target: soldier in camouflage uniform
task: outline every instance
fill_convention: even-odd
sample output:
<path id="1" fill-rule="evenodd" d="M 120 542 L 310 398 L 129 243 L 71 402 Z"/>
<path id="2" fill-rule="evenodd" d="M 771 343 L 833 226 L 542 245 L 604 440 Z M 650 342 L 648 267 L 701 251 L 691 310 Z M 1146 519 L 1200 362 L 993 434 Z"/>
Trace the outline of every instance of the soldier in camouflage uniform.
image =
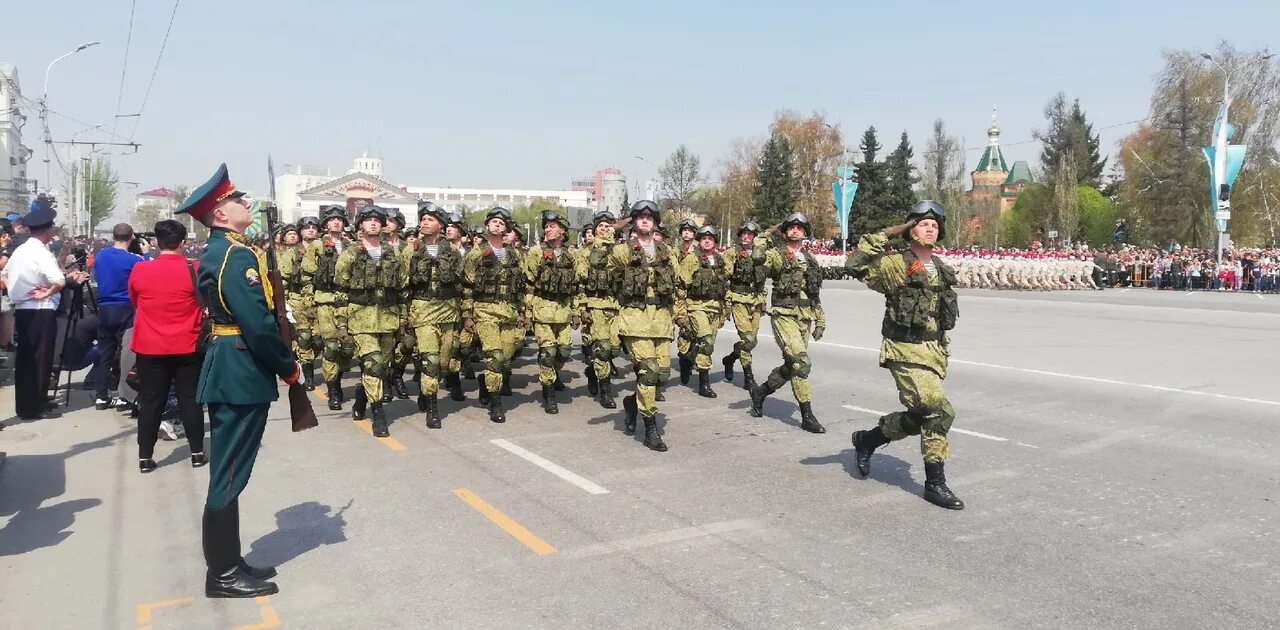
<path id="1" fill-rule="evenodd" d="M 813 340 L 820 340 L 825 330 L 825 316 L 820 299 L 823 272 L 816 260 L 802 245 L 812 231 L 806 215 L 796 212 L 787 216 L 779 226 L 783 241 L 782 246 L 768 251 L 765 258 L 766 274 L 773 279 L 773 291 L 769 313 L 774 337 L 782 352 L 783 364 L 771 372 L 766 382 L 755 387 L 750 392 L 752 401 L 750 415 L 761 418 L 766 397 L 789 381 L 801 412 L 801 428 L 812 433 L 824 433 L 825 429 L 814 416 L 812 409 L 812 392 L 808 378 L 812 365 L 807 350 L 811 324 Z"/>
<path id="2" fill-rule="evenodd" d="M 360 229 L 358 240 L 341 253 L 336 264 L 336 280 L 348 293 L 348 326 L 355 342 L 357 355 L 361 363 L 361 387 L 357 389 L 352 410 L 353 420 L 364 420 L 367 402 L 372 416 L 372 432 L 375 437 L 387 437 L 389 432 L 383 404 L 383 388 L 394 347 L 394 335 L 401 324 L 396 299 L 406 285 L 401 262 L 382 231 L 387 221 L 386 210 L 371 204 L 361 209 L 357 216 L 357 224 Z"/>
<path id="3" fill-rule="evenodd" d="M 713 226 L 705 225 L 697 230 L 696 249 L 686 254 L 679 264 L 678 273 L 680 298 L 676 313 L 676 324 L 690 333 L 690 342 L 680 359 L 694 364 L 698 371 L 698 392 L 701 397 L 714 398 L 718 395 L 711 389 L 709 372 L 712 365 L 711 355 L 714 351 L 716 336 L 725 319 L 725 297 L 728 286 L 728 271 L 717 249 L 719 236 Z"/>
<path id="4" fill-rule="evenodd" d="M 921 201 L 909 211 L 906 223 L 876 233 L 864 235 L 846 261 L 846 269 L 872 289 L 886 295 L 886 309 L 882 327 L 883 340 L 878 362 L 892 373 L 904 410 L 882 416 L 874 429 L 853 433 L 857 469 L 863 477 L 869 474 L 872 454 L 877 447 L 913 435 L 920 435 L 926 477 L 924 499 L 947 509 L 963 509 L 964 505 L 946 485 L 944 465 L 949 453 L 948 433 L 956 415 L 941 386 L 948 366 L 948 331 L 954 327 L 958 309 L 955 272 L 932 252 L 935 243 L 945 237 L 945 211 L 936 201 Z M 907 233 L 909 246 L 898 252 L 887 251 L 888 241 Z"/>
<path id="5" fill-rule="evenodd" d="M 447 218 L 443 210 L 431 202 L 421 202 L 418 211 L 419 237 L 412 247 L 404 249 L 402 256 L 407 283 L 407 294 L 411 301 L 408 306 L 409 320 L 416 346 L 416 370 L 419 376 L 420 390 L 418 409 L 426 413 L 426 426 L 431 429 L 442 428 L 437 399 L 441 378 L 454 351 L 461 307 L 462 253 L 441 235 Z"/>
<path id="6" fill-rule="evenodd" d="M 508 395 L 511 364 L 527 327 L 523 311 L 523 278 L 518 251 L 504 244 L 504 237 L 513 227 L 511 215 L 505 208 L 495 207 L 486 214 L 486 243 L 469 251 L 463 261 L 464 300 L 463 305 L 464 327 L 473 332 L 479 340 L 484 357 L 484 373 L 480 381 L 480 401 L 488 407 L 490 420 L 499 424 L 506 420 L 501 396 Z"/>
<path id="7" fill-rule="evenodd" d="M 741 362 L 743 376 L 743 388 L 749 392 L 757 384 L 754 378 L 751 353 L 757 344 L 761 317 L 766 302 L 765 287 L 767 270 L 765 264 L 767 242 L 756 245 L 755 240 L 761 229 L 757 223 L 749 219 L 742 222 L 737 231 L 738 245 L 724 252 L 724 263 L 729 275 L 729 288 L 726 296 L 732 318 L 740 339 L 734 346 L 734 351 L 723 359 L 726 380 L 732 381 L 734 361 Z"/>
<path id="8" fill-rule="evenodd" d="M 617 299 L 617 270 L 609 264 L 610 252 L 614 244 L 613 217 L 607 212 L 597 212 L 593 218 L 593 236 L 585 246 L 578 249 L 580 281 L 582 293 L 580 318 L 583 323 L 582 334 L 585 358 L 588 362 L 586 373 L 589 392 L 596 396 L 602 406 L 607 409 L 616 409 L 612 386 L 613 358 L 618 354 L 619 342 L 614 324 L 620 308 Z"/>
<path id="9" fill-rule="evenodd" d="M 336 283 L 335 273 L 337 257 L 348 244 L 344 234 L 348 222 L 345 209 L 341 206 L 330 206 L 322 213 L 321 222 L 327 233 L 304 252 L 301 265 L 302 277 L 311 279 L 316 315 L 314 335 L 318 337 L 315 342 L 322 345 L 322 374 L 327 388 L 328 406 L 330 410 L 341 410 L 344 399 L 340 380 L 355 354 L 355 345 L 347 326 L 347 291 Z"/>
<path id="10" fill-rule="evenodd" d="M 579 328 L 580 318 L 574 304 L 578 298 L 578 259 L 563 243 L 569 227 L 567 219 L 553 211 L 544 211 L 541 216 L 543 242 L 529 249 L 522 260 L 526 291 L 526 305 L 539 349 L 539 379 L 542 389 L 543 409 L 546 414 L 558 414 L 558 403 L 554 393 L 565 388 L 559 373 L 571 356 L 572 350 L 570 329 Z"/>
<path id="11" fill-rule="evenodd" d="M 461 381 L 461 374 L 467 372 L 470 379 L 474 379 L 474 373 L 470 365 L 470 356 L 473 344 L 473 336 L 471 332 L 463 329 L 461 315 L 455 328 L 453 349 L 446 364 L 444 385 L 449 392 L 451 400 L 459 402 L 466 400 Z M 447 223 L 444 229 L 444 239 L 464 257 L 471 247 L 470 240 L 463 216 L 459 212 L 450 211 L 445 214 Z M 431 207 L 436 205 L 430 202 L 423 202 Z M 468 361 L 464 370 L 463 360 Z"/>
<path id="12" fill-rule="evenodd" d="M 287 293 L 287 301 L 292 313 L 294 325 L 294 350 L 302 366 L 303 383 L 308 391 L 314 390 L 314 362 L 319 344 L 319 337 L 314 334 L 316 325 L 316 307 L 314 301 L 314 290 L 310 274 L 303 273 L 302 261 L 308 247 L 315 243 L 318 236 L 319 219 L 314 216 L 306 216 L 299 221 L 299 234 L 301 241 L 278 257 L 281 274 Z"/>
<path id="13" fill-rule="evenodd" d="M 677 322 L 677 359 L 681 384 L 687 385 L 691 378 L 693 363 L 690 357 L 690 350 L 696 342 L 696 336 L 691 327 Z M 674 253 L 675 262 L 677 266 L 688 256 L 693 255 L 697 247 L 697 224 L 691 219 L 683 219 L 679 225 L 678 230 L 679 239 L 677 248 Z M 675 311 L 677 315 L 684 312 L 683 297 L 677 294 L 675 306 Z M 657 239 L 661 242 L 666 232 L 660 226 L 657 231 L 659 235 Z M 669 371 L 662 376 L 664 384 L 670 375 Z"/>
<path id="14" fill-rule="evenodd" d="M 625 345 L 636 368 L 637 382 L 636 393 L 624 397 L 625 429 L 628 436 L 635 433 L 638 416 L 643 418 L 645 427 L 645 446 L 660 453 L 668 450 L 660 435 L 656 419 L 656 395 L 664 366 L 669 366 L 673 308 L 676 290 L 675 254 L 671 249 L 653 237 L 661 218 L 657 204 L 645 199 L 631 206 L 631 215 L 634 225 L 634 239 L 615 245 L 610 252 L 609 263 L 617 275 L 619 285 L 618 294 L 620 309 L 615 324 L 621 343 Z"/>
<path id="15" fill-rule="evenodd" d="M 410 398 L 403 378 L 408 363 L 416 352 L 416 343 L 413 337 L 413 328 L 409 321 L 408 313 L 409 307 L 408 299 L 397 294 L 392 304 L 397 312 L 400 320 L 400 325 L 394 335 L 393 348 L 390 366 L 383 389 L 383 403 L 390 402 L 393 395 L 401 400 Z M 384 238 L 392 253 L 399 257 L 407 248 L 407 241 L 401 237 L 407 223 L 401 211 L 396 208 L 385 209 L 388 218 L 383 229 Z"/>

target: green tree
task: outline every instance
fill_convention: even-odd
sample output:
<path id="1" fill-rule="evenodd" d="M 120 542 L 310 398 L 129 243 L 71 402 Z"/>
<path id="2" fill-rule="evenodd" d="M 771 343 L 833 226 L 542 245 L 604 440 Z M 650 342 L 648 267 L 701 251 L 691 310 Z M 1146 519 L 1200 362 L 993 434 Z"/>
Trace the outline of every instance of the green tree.
<path id="1" fill-rule="evenodd" d="M 919 179 L 916 175 L 912 160 L 914 154 L 905 130 L 901 135 L 899 144 L 885 160 L 886 185 L 883 197 L 882 206 L 885 220 L 900 220 L 916 202 L 914 188 Z"/>
<path id="2" fill-rule="evenodd" d="M 88 188 L 90 226 L 95 227 L 113 213 L 116 208 L 118 189 L 118 177 L 106 156 L 98 156 L 91 161 L 88 166 L 86 184 Z"/>
<path id="3" fill-rule="evenodd" d="M 1014 204 L 1004 215 L 1001 221 L 1001 245 L 1013 247 L 1026 247 L 1034 240 L 1042 237 L 1045 232 L 1045 226 L 1052 215 L 1054 199 L 1053 190 L 1042 184 L 1031 184 L 1022 190 Z"/>
<path id="4" fill-rule="evenodd" d="M 1093 124 L 1088 122 L 1077 98 L 1068 108 L 1066 95 L 1060 91 L 1046 106 L 1044 112 L 1048 125 L 1047 129 L 1033 132 L 1033 136 L 1042 142 L 1041 165 L 1048 181 L 1058 181 L 1058 170 L 1062 167 L 1065 156 L 1070 155 L 1074 157 L 1075 182 L 1071 185 L 1082 184 L 1098 188 L 1101 184 L 1107 158 L 1101 156 L 1099 135 L 1093 132 Z"/>
<path id="5" fill-rule="evenodd" d="M 764 226 L 776 224 L 794 210 L 798 197 L 798 189 L 793 169 L 792 152 L 788 140 L 782 134 L 773 134 L 765 145 L 756 173 L 756 184 L 753 195 L 754 217 Z"/>
<path id="6" fill-rule="evenodd" d="M 555 199 L 544 197 L 533 198 L 529 204 L 511 209 L 513 220 L 525 234 L 526 243 L 541 242 L 541 214 L 545 211 L 554 211 L 567 217 L 566 209 Z"/>
<path id="7" fill-rule="evenodd" d="M 1118 215 L 1115 204 L 1098 190 L 1088 186 L 1076 186 L 1075 192 L 1079 214 L 1079 225 L 1077 241 L 1082 241 L 1093 247 L 1102 247 L 1111 243 L 1111 238 Z"/>
<path id="8" fill-rule="evenodd" d="M 891 224 L 884 207 L 884 202 L 888 185 L 888 168 L 884 161 L 877 160 L 881 147 L 877 139 L 876 130 L 873 125 L 866 130 L 859 145 L 863 160 L 854 166 L 855 176 L 858 186 L 850 214 L 850 234 L 851 238 L 881 229 Z"/>
<path id="9" fill-rule="evenodd" d="M 695 193 L 706 181 L 706 176 L 702 173 L 700 158 L 689 150 L 686 145 L 681 144 L 672 153 L 658 170 L 659 192 L 664 204 L 683 214 L 688 214 Z"/>

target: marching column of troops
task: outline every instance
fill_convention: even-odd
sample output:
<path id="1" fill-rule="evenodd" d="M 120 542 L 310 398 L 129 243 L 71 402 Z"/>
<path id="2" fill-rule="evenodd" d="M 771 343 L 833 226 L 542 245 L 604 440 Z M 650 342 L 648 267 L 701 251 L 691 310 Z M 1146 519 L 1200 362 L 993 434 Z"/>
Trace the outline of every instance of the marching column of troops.
<path id="1" fill-rule="evenodd" d="M 629 357 L 634 390 L 622 397 L 626 435 L 642 430 L 646 448 L 667 451 L 656 417 L 670 373 L 671 345 L 675 341 L 680 382 L 688 385 L 696 370 L 698 395 L 715 399 L 710 377 L 716 334 L 730 320 L 738 339 L 722 362 L 726 381 L 733 382 L 739 365 L 752 416 L 763 417 L 765 399 L 788 384 L 800 409 L 803 431 L 825 433 L 812 408 L 810 340 L 821 340 L 827 325 L 821 299 L 824 269 L 804 245 L 812 230 L 807 216 L 795 212 L 767 231 L 749 219 L 736 228 L 736 242 L 722 251 L 715 227 L 681 223 L 676 243 L 668 244 L 657 203 L 641 200 L 621 219 L 597 212 L 577 248 L 568 246 L 568 220 L 552 210 L 541 214 L 542 242 L 526 250 L 509 210 L 493 207 L 476 233 L 468 234 L 462 216 L 425 201 L 419 204 L 417 230 L 404 235 L 405 221 L 399 212 L 369 205 L 360 209 L 349 227 L 346 210 L 339 205 L 280 230 L 280 265 L 296 330 L 294 348 L 307 389 L 323 386 L 330 410 L 342 410 L 347 400 L 340 379 L 348 369 L 359 369 L 359 384 L 350 397 L 352 419 L 369 420 L 375 437 L 390 435 L 384 403 L 409 397 L 404 378 L 411 362 L 419 385 L 418 404 L 429 430 L 443 427 L 437 396 L 445 391 L 453 401 L 465 401 L 464 380 L 476 379 L 479 400 L 494 423 L 505 422 L 513 365 L 530 334 L 535 339 L 542 408 L 546 414 L 558 414 L 565 368 L 572 356 L 572 330 L 580 331 L 588 393 L 605 409 L 616 409 L 617 358 Z M 881 364 L 891 372 L 906 410 L 885 416 L 874 430 L 854 433 L 858 470 L 866 476 L 874 448 L 909 435 L 920 435 L 927 473 L 926 500 L 957 510 L 964 506 L 946 486 L 941 467 L 949 452 L 946 438 L 954 413 L 939 384 L 946 374 L 947 336 L 956 315 L 954 287 L 980 281 L 967 266 L 960 275 L 931 252 L 946 222 L 941 205 L 928 201 L 911 210 L 907 223 L 863 238 L 846 262 L 846 272 L 887 296 Z M 757 383 L 753 357 L 765 312 L 783 360 Z M 890 238 L 905 236 L 909 246 L 900 252 L 885 248 Z M 629 236 L 619 243 L 614 234 L 624 229 Z"/>

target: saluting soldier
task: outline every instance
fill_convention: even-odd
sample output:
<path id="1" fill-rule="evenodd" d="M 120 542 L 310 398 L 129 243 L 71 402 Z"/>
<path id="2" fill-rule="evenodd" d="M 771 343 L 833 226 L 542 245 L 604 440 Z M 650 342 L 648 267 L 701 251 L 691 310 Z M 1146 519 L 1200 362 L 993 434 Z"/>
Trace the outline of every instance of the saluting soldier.
<path id="1" fill-rule="evenodd" d="M 886 296 L 879 364 L 890 371 L 905 409 L 882 416 L 874 429 L 853 433 L 857 469 L 863 477 L 869 476 L 872 452 L 881 445 L 919 434 L 926 478 L 923 498 L 945 509 L 963 509 L 964 503 L 946 486 L 945 461 L 949 455 L 948 434 L 956 413 L 941 388 L 948 366 L 948 331 L 954 328 L 958 312 L 958 299 L 953 287 L 956 282 L 954 271 L 932 252 L 935 244 L 945 236 L 945 210 L 939 202 L 928 200 L 916 204 L 907 214 L 907 222 L 878 233 L 864 235 L 845 263 L 848 270 L 870 288 Z M 907 234 L 908 247 L 897 253 L 887 249 L 889 240 Z"/>
<path id="2" fill-rule="evenodd" d="M 569 227 L 568 220 L 557 212 L 548 210 L 542 213 L 540 219 L 544 241 L 529 249 L 523 260 L 527 305 L 539 350 L 539 381 L 541 385 L 544 413 L 558 414 L 558 403 L 554 392 L 565 389 L 559 373 L 571 356 L 572 350 L 570 328 L 579 328 L 580 319 L 574 303 L 579 294 L 578 277 L 578 260 L 564 244 L 564 239 Z"/>
<path id="3" fill-rule="evenodd" d="M 741 364 L 743 375 L 743 388 L 749 392 L 757 384 L 754 378 L 752 350 L 757 346 L 761 317 L 766 302 L 765 283 L 767 279 L 766 254 L 768 250 L 767 243 L 756 244 L 756 239 L 760 232 L 760 226 L 754 221 L 747 219 L 737 229 L 738 244 L 724 252 L 723 259 L 729 275 L 729 285 L 726 298 L 731 316 L 739 337 L 733 352 L 722 359 L 726 380 L 732 382 L 735 361 Z"/>
<path id="4" fill-rule="evenodd" d="M 812 365 L 807 349 L 810 333 L 814 340 L 821 340 L 825 330 L 825 316 L 820 297 L 823 272 L 813 255 L 804 249 L 804 241 L 811 233 L 810 221 L 804 213 L 794 212 L 785 217 L 779 227 L 783 240 L 782 247 L 768 250 L 765 260 L 766 274 L 774 280 L 770 311 L 772 330 L 776 342 L 782 351 L 783 364 L 772 371 L 765 382 L 752 389 L 750 415 L 762 418 L 764 399 L 789 381 L 801 412 L 801 428 L 812 433 L 824 433 L 825 429 L 816 418 L 812 410 L 812 391 L 808 378 Z"/>
<path id="5" fill-rule="evenodd" d="M 614 245 L 614 218 L 607 212 L 597 212 L 593 218 L 594 227 L 590 241 L 577 250 L 582 297 L 580 315 L 584 348 L 590 349 L 583 354 L 590 357 L 586 370 L 589 392 L 597 397 L 603 408 L 610 409 L 617 408 L 612 386 L 613 357 L 617 356 L 619 343 L 614 323 L 620 309 L 616 295 L 618 287 L 617 269 L 609 264 L 610 251 Z"/>
<path id="6" fill-rule="evenodd" d="M 352 411 L 353 420 L 363 420 L 367 409 L 372 414 L 372 432 L 375 437 L 387 437 L 389 433 L 383 402 L 383 384 L 389 370 L 394 341 L 394 334 L 400 324 L 397 299 L 405 284 L 401 261 L 382 233 L 387 217 L 383 208 L 370 204 L 361 209 L 356 218 L 359 227 L 358 240 L 341 253 L 337 261 L 335 271 L 338 285 L 348 291 L 348 327 L 352 335 L 361 364 L 361 387 L 356 390 Z"/>
<path id="7" fill-rule="evenodd" d="M 464 259 L 464 327 L 472 331 L 479 340 L 484 357 L 484 372 L 480 380 L 480 401 L 488 407 L 490 421 L 500 423 L 506 420 L 501 396 L 509 395 L 511 362 L 524 336 L 527 325 L 523 312 L 523 274 L 518 251 L 504 242 L 513 225 L 510 213 L 505 208 L 495 207 L 486 214 L 486 242 L 468 252 Z"/>
<path id="8" fill-rule="evenodd" d="M 202 542 L 207 569 L 205 591 L 210 598 L 246 598 L 278 593 L 277 585 L 266 580 L 276 575 L 275 568 L 256 568 L 245 563 L 241 553 L 238 497 L 248 484 L 264 433 L 270 404 L 278 398 L 277 377 L 291 384 L 301 379 L 301 369 L 287 343 L 280 338 L 268 282 L 265 259 L 249 247 L 242 232 L 255 222 L 246 200 L 230 181 L 225 163 L 220 166 L 214 176 L 191 194 L 174 213 L 189 215 L 211 229 L 206 248 L 199 262 L 198 285 L 213 322 L 212 334 L 198 382 L 197 401 L 208 406 L 210 422 L 210 476 L 202 523 Z"/>
<path id="9" fill-rule="evenodd" d="M 723 260 L 717 250 L 719 238 L 714 226 L 705 225 L 697 230 L 696 249 L 686 254 L 679 264 L 680 304 L 677 310 L 677 325 L 689 333 L 687 346 L 682 347 L 681 364 L 692 363 L 697 367 L 699 381 L 698 392 L 701 397 L 714 398 L 718 395 L 711 389 L 709 372 L 712 365 L 711 356 L 714 350 L 716 336 L 725 319 L 725 298 L 728 282 L 728 274 Z M 682 381 L 686 380 L 682 368 Z"/>
<path id="10" fill-rule="evenodd" d="M 661 438 L 656 419 L 656 396 L 664 368 L 669 366 L 673 324 L 672 315 L 676 289 L 675 259 L 672 249 L 657 240 L 654 235 L 662 217 L 657 204 L 649 199 L 635 203 L 630 210 L 635 232 L 633 238 L 612 248 L 609 259 L 610 264 L 618 275 L 618 297 L 620 310 L 615 324 L 621 343 L 625 345 L 635 366 L 637 379 L 636 392 L 624 397 L 625 431 L 629 436 L 635 433 L 638 416 L 643 419 L 645 427 L 644 446 L 659 452 L 667 451 L 668 447 Z"/>
<path id="11" fill-rule="evenodd" d="M 404 375 L 407 365 L 416 352 L 416 343 L 413 338 L 413 330 L 408 321 L 408 300 L 396 294 L 391 300 L 400 320 L 400 325 L 394 334 L 393 349 L 390 364 L 383 391 L 383 403 L 390 402 L 393 394 L 400 399 L 408 399 L 409 395 L 404 382 Z M 387 218 L 383 229 L 384 237 L 391 252 L 398 257 L 407 247 L 407 240 L 401 237 L 406 224 L 405 216 L 398 208 L 384 208 Z"/>
<path id="12" fill-rule="evenodd" d="M 405 249 L 402 256 L 407 283 L 408 307 L 408 321 L 413 331 L 416 365 L 420 387 L 417 407 L 426 414 L 426 427 L 438 430 L 442 425 L 437 403 L 441 377 L 454 353 L 461 308 L 462 253 L 448 240 L 442 237 L 446 216 L 443 210 L 431 202 L 420 202 L 418 213 L 418 237 L 413 246 Z"/>
<path id="13" fill-rule="evenodd" d="M 336 279 L 336 262 L 342 251 L 349 245 L 345 232 L 348 222 L 346 211 L 342 206 L 334 205 L 326 208 L 320 218 L 326 234 L 304 252 L 301 267 L 303 277 L 310 277 L 313 288 L 313 300 L 316 310 L 315 333 L 319 338 L 316 344 L 322 344 L 322 376 L 326 384 L 329 410 L 341 410 L 344 397 L 340 379 L 354 357 L 355 346 L 347 325 L 348 302 L 346 289 L 339 285 Z"/>

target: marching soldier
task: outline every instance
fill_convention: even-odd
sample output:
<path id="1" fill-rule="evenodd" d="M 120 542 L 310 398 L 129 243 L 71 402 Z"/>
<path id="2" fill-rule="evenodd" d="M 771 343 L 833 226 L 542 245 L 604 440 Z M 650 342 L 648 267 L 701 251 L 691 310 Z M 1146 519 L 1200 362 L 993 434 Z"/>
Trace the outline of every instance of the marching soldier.
<path id="1" fill-rule="evenodd" d="M 366 403 L 372 415 L 372 432 L 375 437 L 389 437 L 388 425 L 383 406 L 383 384 L 390 367 L 395 332 L 401 324 L 396 304 L 397 297 L 405 285 L 401 262 L 382 231 L 388 217 L 382 208 L 371 204 L 362 208 L 356 217 L 359 228 L 358 240 L 339 255 L 335 271 L 338 284 L 347 290 L 349 303 L 347 323 L 361 363 L 361 387 L 357 388 L 352 409 L 353 420 L 365 419 Z"/>
<path id="2" fill-rule="evenodd" d="M 462 253 L 442 235 L 447 218 L 443 210 L 431 202 L 420 202 L 418 213 L 419 236 L 413 247 L 404 249 L 403 258 L 409 299 L 408 317 L 416 347 L 416 368 L 420 382 L 419 410 L 426 413 L 426 426 L 430 429 L 442 428 L 437 402 L 441 374 L 445 373 L 456 343 L 456 330 L 460 320 L 461 298 Z"/>
<path id="3" fill-rule="evenodd" d="M 469 380 L 475 379 L 474 369 L 471 364 L 474 351 L 474 336 L 472 332 L 463 327 L 461 319 L 456 327 L 457 334 L 454 352 L 449 362 L 446 386 L 449 390 L 451 399 L 460 402 L 465 400 L 461 381 L 464 377 Z M 467 229 L 463 216 L 459 212 L 451 211 L 447 214 L 448 224 L 445 229 L 445 237 L 460 253 L 464 257 L 473 248 L 471 232 Z"/>
<path id="4" fill-rule="evenodd" d="M 672 310 L 676 289 L 675 259 L 672 249 L 655 239 L 654 234 L 662 218 L 657 204 L 647 199 L 634 204 L 631 209 L 635 238 L 612 247 L 609 260 L 618 277 L 619 314 L 615 324 L 621 343 L 625 345 L 636 368 L 637 381 L 636 392 L 624 398 L 625 429 L 628 436 L 635 433 L 638 416 L 643 418 L 645 427 L 644 445 L 654 451 L 665 452 L 668 448 L 661 438 L 656 419 L 656 396 L 663 369 L 669 365 L 672 328 Z"/>
<path id="5" fill-rule="evenodd" d="M 612 387 L 612 360 L 617 354 L 619 343 L 613 325 L 620 309 L 617 298 L 617 270 L 609 264 L 610 252 L 614 244 L 613 217 L 607 212 L 597 212 L 593 218 L 594 227 L 591 240 L 577 251 L 580 262 L 579 277 L 583 298 L 580 316 L 584 348 L 590 348 L 584 354 L 584 358 L 589 357 L 586 372 L 589 392 L 597 397 L 603 408 L 610 409 L 616 408 Z"/>
<path id="6" fill-rule="evenodd" d="M 578 259 L 563 243 L 569 227 L 567 219 L 555 211 L 544 211 L 541 216 L 543 242 L 529 249 L 523 260 L 526 291 L 526 302 L 533 324 L 535 338 L 539 348 L 539 379 L 542 389 L 543 409 L 546 414 L 558 414 L 558 403 L 554 392 L 565 389 L 559 373 L 571 356 L 572 350 L 570 328 L 577 329 L 580 324 L 579 314 L 574 308 L 578 293 Z"/>
<path id="7" fill-rule="evenodd" d="M 316 322 L 316 308 L 314 302 L 314 292 L 310 275 L 302 272 L 302 262 L 306 249 L 313 244 L 318 236 L 318 217 L 306 216 L 299 221 L 299 234 L 301 241 L 278 257 L 282 281 L 287 291 L 287 302 L 292 312 L 295 336 L 294 349 L 303 369 L 303 383 L 308 391 L 314 390 L 314 363 L 316 356 L 317 337 L 314 333 Z"/>
<path id="8" fill-rule="evenodd" d="M 342 206 L 334 205 L 326 208 L 320 217 L 326 233 L 318 243 L 308 248 L 303 256 L 301 267 L 303 277 L 310 277 L 313 287 L 313 299 L 316 309 L 315 334 L 319 337 L 318 344 L 323 344 L 322 359 L 322 375 L 327 387 L 328 409 L 341 410 L 344 397 L 340 379 L 354 357 L 355 346 L 347 325 L 348 300 L 346 290 L 337 283 L 335 274 L 337 258 L 347 245 L 345 230 L 348 224 L 347 214 Z"/>
<path id="9" fill-rule="evenodd" d="M 464 304 L 464 327 L 473 332 L 479 340 L 484 357 L 484 373 L 480 380 L 480 401 L 488 407 L 490 420 L 499 424 L 506 420 L 501 396 L 510 395 L 510 363 L 518 349 L 527 327 L 523 313 L 523 275 L 517 249 L 507 246 L 504 240 L 513 227 L 511 215 L 505 208 L 495 207 L 486 214 L 486 243 L 468 252 L 463 261 Z"/>
<path id="10" fill-rule="evenodd" d="M 246 564 L 241 554 L 238 498 L 249 481 L 265 429 L 270 404 L 278 398 L 277 377 L 292 385 L 301 378 L 301 369 L 288 344 L 281 339 L 271 307 L 272 297 L 264 259 L 247 246 L 243 231 L 255 221 L 247 203 L 233 185 L 223 163 L 213 177 L 194 192 L 174 213 L 186 213 L 211 229 L 206 248 L 200 260 L 198 285 L 213 322 L 213 338 L 209 345 L 198 384 L 197 400 L 208 406 L 211 430 L 209 483 L 202 522 L 202 542 L 207 568 L 205 590 L 207 598 L 244 598 L 275 594 L 279 587 L 268 579 L 277 575 L 274 567 L 257 568 Z"/>
<path id="11" fill-rule="evenodd" d="M 753 373 L 751 352 L 757 345 L 761 316 L 766 302 L 765 285 L 767 270 L 765 263 L 767 244 L 756 246 L 755 241 L 760 231 L 759 225 L 748 218 L 742 222 L 737 231 L 738 245 L 724 252 L 724 262 L 729 275 L 729 287 L 727 297 L 731 316 L 740 339 L 734 346 L 734 351 L 723 359 L 726 380 L 732 381 L 735 361 L 740 362 L 743 374 L 743 388 L 749 392 L 756 384 Z"/>
<path id="12" fill-rule="evenodd" d="M 400 325 L 394 334 L 393 349 L 390 365 L 383 391 L 383 403 L 391 402 L 393 395 L 401 400 L 409 398 L 404 381 L 404 375 L 407 364 L 415 354 L 416 344 L 413 338 L 413 329 L 408 320 L 408 301 L 397 294 L 392 305 L 399 315 Z M 407 241 L 401 237 L 407 221 L 398 208 L 383 209 L 387 215 L 386 224 L 383 229 L 383 234 L 392 253 L 399 257 L 407 247 Z"/>
<path id="13" fill-rule="evenodd" d="M 807 350 L 811 324 L 813 340 L 820 340 L 825 330 L 825 314 L 821 305 L 820 296 L 823 273 L 816 260 L 802 245 L 811 232 L 810 222 L 804 213 L 794 212 L 785 217 L 779 227 L 783 240 L 782 247 L 768 250 L 765 260 L 766 273 L 773 281 L 770 314 L 773 335 L 782 352 L 783 364 L 770 373 L 767 380 L 750 391 L 752 402 L 750 413 L 753 417 L 762 417 L 765 398 L 789 381 L 801 412 L 801 428 L 812 433 L 824 433 L 825 429 L 814 416 L 812 409 L 812 392 L 808 378 L 812 365 Z"/>
<path id="14" fill-rule="evenodd" d="M 965 506 L 946 485 L 944 463 L 949 454 L 948 435 L 955 413 L 940 384 L 946 375 L 949 341 L 947 331 L 953 329 L 958 311 L 954 271 L 932 252 L 936 242 L 945 237 L 945 211 L 937 201 L 921 201 L 911 209 L 904 224 L 863 236 L 845 266 L 871 289 L 886 295 L 886 309 L 882 327 L 883 340 L 878 362 L 892 373 L 904 410 L 882 416 L 874 429 L 853 433 L 857 469 L 864 478 L 869 474 L 872 454 L 877 447 L 913 435 L 920 435 L 926 477 L 924 499 L 938 506 L 958 510 Z M 897 253 L 886 251 L 889 240 L 907 234 L 909 247 Z"/>
<path id="15" fill-rule="evenodd" d="M 717 250 L 719 237 L 713 226 L 705 225 L 697 230 L 696 250 L 687 253 L 679 265 L 679 273 L 681 300 L 677 312 L 677 325 L 689 332 L 689 342 L 681 357 L 682 366 L 686 363 L 693 363 L 697 368 L 699 381 L 698 392 L 700 396 L 708 398 L 718 397 L 710 385 L 711 354 L 714 350 L 716 335 L 725 320 L 725 297 L 728 286 L 728 274 L 723 260 Z M 682 367 L 682 381 L 686 380 Z"/>

